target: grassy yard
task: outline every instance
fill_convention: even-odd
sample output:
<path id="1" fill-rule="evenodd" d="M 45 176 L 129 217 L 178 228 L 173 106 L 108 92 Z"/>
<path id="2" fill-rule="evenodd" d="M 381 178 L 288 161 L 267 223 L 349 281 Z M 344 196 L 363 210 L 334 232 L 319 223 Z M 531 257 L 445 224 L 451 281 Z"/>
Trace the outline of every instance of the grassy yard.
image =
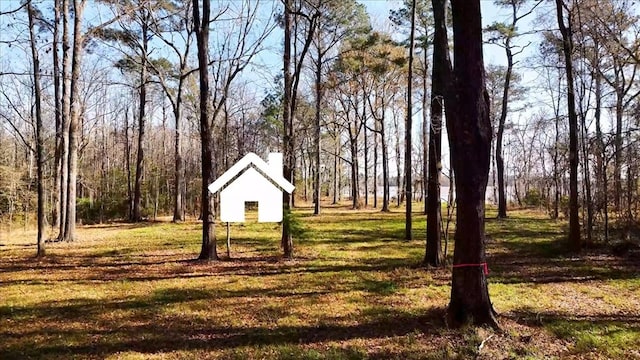
<path id="1" fill-rule="evenodd" d="M 192 261 L 199 254 L 201 225 L 196 222 L 180 223 L 113 224 L 81 227 L 76 243 L 48 243 L 48 257 L 40 262 L 34 259 L 33 233 L 20 233 L 0 242 L 0 359 L 179 359 L 474 359 L 640 359 L 640 260 L 635 253 L 624 258 L 587 252 L 579 257 L 564 255 L 562 243 L 565 223 L 548 220 L 545 215 L 526 211 L 512 212 L 509 219 L 502 221 L 491 219 L 487 222 L 490 294 L 504 330 L 501 334 L 488 329 L 449 330 L 443 318 L 450 292 L 450 269 L 426 269 L 418 266 L 424 254 L 424 216 L 415 213 L 415 241 L 404 242 L 403 209 L 387 214 L 371 211 L 356 212 L 340 207 L 325 210 L 321 217 L 312 217 L 309 209 L 300 209 L 296 214 L 306 230 L 302 238 L 294 240 L 296 260 L 285 261 L 280 258 L 278 225 L 251 223 L 232 226 L 231 259 L 225 259 L 225 227 L 218 226 L 218 250 L 225 260 L 207 263 Z"/>

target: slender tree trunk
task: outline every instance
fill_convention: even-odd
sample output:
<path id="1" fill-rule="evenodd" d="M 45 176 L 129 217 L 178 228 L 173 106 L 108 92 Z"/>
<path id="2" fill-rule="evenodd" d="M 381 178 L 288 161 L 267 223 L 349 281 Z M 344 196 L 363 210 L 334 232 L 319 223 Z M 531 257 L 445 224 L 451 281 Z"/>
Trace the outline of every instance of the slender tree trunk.
<path id="1" fill-rule="evenodd" d="M 185 221 L 185 207 L 183 197 L 186 193 L 185 186 L 184 163 L 182 148 L 182 136 L 181 132 L 182 124 L 181 112 L 182 108 L 182 95 L 185 77 L 182 75 L 179 80 L 177 92 L 173 110 L 175 119 L 175 140 L 174 149 L 175 157 L 174 180 L 174 201 L 173 222 Z M 186 66 L 187 66 L 186 55 L 180 64 L 180 74 L 185 74 Z M 188 51 L 190 42 L 187 43 L 187 53 Z"/>
<path id="2" fill-rule="evenodd" d="M 583 201 L 584 201 L 583 209 L 586 209 L 586 246 L 592 246 L 593 219 L 593 211 L 594 201 L 592 197 L 592 192 L 590 166 L 588 152 L 588 132 L 585 113 L 581 111 L 581 141 L 583 157 L 583 183 L 585 194 Z"/>
<path id="3" fill-rule="evenodd" d="M 78 168 L 78 158 L 79 132 L 82 130 L 80 126 L 80 113 L 79 84 L 84 38 L 82 31 L 81 23 L 84 9 L 86 2 L 82 0 L 74 0 L 73 4 L 74 12 L 74 35 L 72 59 L 70 103 L 69 142 L 69 173 L 67 181 L 67 214 L 65 224 L 65 232 L 64 241 L 75 241 L 76 215 L 76 192 Z"/>
<path id="4" fill-rule="evenodd" d="M 426 215 L 428 211 L 427 199 L 428 195 L 428 175 L 429 169 L 428 165 L 429 153 L 429 121 L 427 109 L 429 105 L 428 83 L 427 79 L 428 73 L 428 43 L 425 41 L 423 52 L 424 71 L 422 84 L 423 88 L 422 105 L 422 114 L 423 116 L 422 123 L 423 158 L 422 171 L 423 169 L 422 184 L 424 195 L 423 202 L 424 200 L 424 208 L 423 213 Z"/>
<path id="5" fill-rule="evenodd" d="M 405 240 L 412 240 L 412 202 L 413 198 L 412 183 L 412 119 L 413 112 L 412 109 L 413 87 L 413 65 L 414 55 L 415 33 L 416 0 L 412 0 L 411 12 L 411 23 L 410 40 L 408 66 L 407 95 L 407 102 L 405 128 L 405 167 L 404 171 L 405 177 L 405 197 L 406 201 L 405 214 Z"/>
<path id="6" fill-rule="evenodd" d="M 358 164 L 358 155 L 357 135 L 349 128 L 349 133 L 351 152 L 351 181 L 352 209 L 359 209 L 360 207 L 359 187 L 358 174 L 359 165 Z"/>
<path id="7" fill-rule="evenodd" d="M 313 183 L 314 181 L 314 193 L 313 197 L 314 201 L 314 215 L 319 215 L 320 211 L 320 157 L 321 147 L 320 134 L 321 114 L 322 92 L 322 57 L 323 51 L 318 44 L 318 55 L 315 72 L 315 88 L 316 96 L 315 113 L 314 136 L 314 169 L 315 167 Z M 319 43 L 320 45 L 320 39 L 318 39 Z"/>
<path id="8" fill-rule="evenodd" d="M 363 106 L 363 120 L 364 124 L 363 129 L 363 140 L 364 162 L 364 207 L 368 209 L 369 203 L 369 156 L 368 158 L 369 152 L 369 148 L 368 143 L 369 143 L 367 135 L 366 116 L 366 106 Z"/>
<path id="9" fill-rule="evenodd" d="M 44 202 L 45 198 L 44 189 L 44 180 L 43 171 L 44 165 L 43 142 L 42 129 L 43 123 L 42 119 L 41 102 L 40 70 L 39 57 L 36 42 L 36 38 L 34 20 L 34 11 L 31 2 L 27 2 L 27 7 L 30 38 L 30 43 L 33 67 L 33 81 L 35 101 L 35 116 L 36 120 L 35 129 L 35 137 L 37 170 L 36 168 L 37 176 L 37 252 L 36 256 L 40 258 L 45 256 L 45 245 L 44 241 L 45 221 L 45 209 Z"/>
<path id="10" fill-rule="evenodd" d="M 559 128 L 559 124 L 560 120 L 558 112 L 557 114 L 558 109 L 556 109 L 555 120 L 555 138 L 553 159 L 554 183 L 554 211 L 553 218 L 558 220 L 559 214 L 559 206 L 561 190 L 560 174 L 559 169 L 559 143 L 560 139 Z"/>
<path id="11" fill-rule="evenodd" d="M 380 121 L 380 131 L 382 154 L 383 180 L 383 202 L 381 212 L 390 212 L 389 206 L 390 198 L 390 194 L 389 163 L 388 148 L 386 139 L 384 119 L 384 107 L 382 117 Z"/>
<path id="12" fill-rule="evenodd" d="M 374 117 L 374 123 L 376 128 L 373 132 L 374 143 L 373 154 L 374 159 L 373 160 L 373 186 L 374 208 L 378 208 L 378 135 L 377 122 Z"/>
<path id="13" fill-rule="evenodd" d="M 615 106 L 616 122 L 614 145 L 614 175 L 613 173 L 614 181 L 614 210 L 619 213 L 621 211 L 622 187 L 621 169 L 622 167 L 622 153 L 623 141 L 622 137 L 623 107 L 623 95 L 621 90 L 616 90 L 616 102 Z"/>
<path id="14" fill-rule="evenodd" d="M 177 107 L 174 111 L 175 119 L 175 142 L 174 146 L 175 160 L 174 177 L 175 181 L 174 188 L 174 202 L 173 221 L 175 222 L 184 221 L 184 206 L 183 202 L 184 182 L 184 162 L 182 152 L 181 120 L 180 107 L 180 102 L 181 90 L 179 87 L 178 94 Z"/>
<path id="15" fill-rule="evenodd" d="M 202 162 L 201 207 L 203 226 L 201 251 L 198 259 L 203 260 L 218 260 L 215 232 L 215 216 L 214 195 L 209 193 L 208 186 L 214 179 L 213 158 L 213 144 L 211 120 L 209 113 L 210 96 L 208 67 L 210 11 L 210 0 L 202 0 L 202 19 L 200 15 L 200 9 L 199 0 L 193 0 L 193 18 L 196 35 L 198 52 L 200 99 L 199 107 L 200 111 L 200 133 Z"/>
<path id="16" fill-rule="evenodd" d="M 291 182 L 293 178 L 293 168 L 295 164 L 293 154 L 293 141 L 292 137 L 293 129 L 293 114 L 292 97 L 296 95 L 293 90 L 293 86 L 291 72 L 291 11 L 293 4 L 293 0 L 285 0 L 284 21 L 284 50 L 283 54 L 284 74 L 283 122 L 283 174 L 286 180 Z M 284 190 L 283 195 L 283 210 L 284 216 L 282 224 L 282 230 L 281 245 L 285 258 L 293 258 L 293 246 L 291 230 L 291 220 L 292 196 Z"/>
<path id="17" fill-rule="evenodd" d="M 397 207 L 399 207 L 404 199 L 405 194 L 403 189 L 404 183 L 402 180 L 402 170 L 401 159 L 400 132 L 398 120 L 396 115 L 394 114 L 395 135 L 396 135 L 395 147 L 396 165 L 396 170 L 397 178 L 396 176 Z"/>
<path id="18" fill-rule="evenodd" d="M 507 218 L 507 213 L 506 194 L 504 174 L 503 141 L 503 135 L 505 127 L 508 109 L 510 85 L 514 65 L 511 40 L 516 34 L 516 23 L 520 19 L 517 15 L 518 5 L 515 0 L 510 3 L 512 10 L 512 21 L 506 35 L 504 47 L 507 60 L 507 66 L 501 104 L 501 110 L 496 139 L 496 167 L 498 179 L 498 218 Z"/>
<path id="19" fill-rule="evenodd" d="M 129 141 L 129 109 L 127 108 L 125 112 L 124 121 L 125 121 L 124 128 L 124 141 L 125 167 L 127 182 L 127 199 L 128 219 L 131 219 L 133 216 L 133 192 L 131 180 L 131 149 Z"/>
<path id="20" fill-rule="evenodd" d="M 604 239 L 607 244 L 609 240 L 608 207 L 608 186 L 606 167 L 606 151 L 601 126 L 602 81 L 601 75 L 599 71 L 594 71 L 595 83 L 595 110 L 594 114 L 596 126 L 597 156 L 596 154 L 597 163 L 596 165 L 597 169 L 596 180 L 597 178 L 596 188 L 599 193 L 598 200 L 602 206 L 604 221 Z M 598 184 L 599 180 L 603 183 Z"/>
<path id="21" fill-rule="evenodd" d="M 334 176 L 333 183 L 334 181 L 333 192 L 333 204 L 337 204 L 338 203 L 339 181 L 339 168 L 338 166 L 339 162 L 339 158 L 338 156 L 340 152 L 340 141 L 339 136 L 336 136 L 335 146 L 334 165 L 334 173 L 333 171 Z"/>
<path id="22" fill-rule="evenodd" d="M 432 4 L 434 16 L 434 45 L 431 94 L 431 126 L 429 146 L 427 205 L 427 216 L 426 249 L 424 263 L 433 266 L 440 266 L 443 259 L 441 240 L 442 225 L 440 186 L 440 180 L 442 168 L 441 149 L 441 138 L 443 110 L 443 103 L 445 98 L 447 85 L 451 80 L 451 65 L 449 57 L 449 48 L 446 24 L 446 0 L 432 0 Z"/>
<path id="23" fill-rule="evenodd" d="M 60 217 L 58 241 L 61 241 L 65 239 L 66 218 L 68 213 L 67 203 L 68 187 L 67 188 L 69 169 L 68 165 L 69 155 L 69 133 L 70 111 L 71 71 L 70 43 L 69 36 L 69 0 L 62 0 L 62 18 L 63 24 L 62 47 L 62 79 L 61 120 L 61 137 L 60 166 L 61 170 L 59 175 L 60 179 L 60 207 L 59 211 Z"/>
<path id="24" fill-rule="evenodd" d="M 579 162 L 578 155 L 578 122 L 575 104 L 574 86 L 573 77 L 573 66 L 571 57 L 573 45 L 571 29 L 565 26 L 563 11 L 563 0 L 556 0 L 557 19 L 563 41 L 563 49 L 565 60 L 567 79 L 567 95 L 568 107 L 569 129 L 569 150 L 570 174 L 569 215 L 569 245 L 571 250 L 575 252 L 580 251 L 582 246 L 580 230 L 579 217 L 578 186 L 578 166 Z"/>
<path id="25" fill-rule="evenodd" d="M 445 104 L 447 116 L 447 126 L 452 158 L 452 163 L 456 176 L 457 215 L 451 297 L 448 309 L 449 325 L 460 326 L 471 322 L 477 325 L 487 324 L 496 327 L 498 326 L 489 296 L 486 274 L 482 269 L 486 269 L 484 219 L 484 204 L 490 161 L 491 125 L 489 117 L 489 101 L 485 86 L 484 66 L 482 48 L 482 27 L 479 0 L 452 0 L 454 47 L 454 86 L 447 94 Z"/>
<path id="26" fill-rule="evenodd" d="M 139 111 L 138 116 L 138 137 L 137 146 L 136 169 L 134 188 L 133 218 L 129 219 L 133 222 L 138 222 L 142 220 L 141 208 L 142 182 L 144 162 L 144 146 L 146 131 L 145 133 L 146 111 L 146 98 L 147 76 L 147 62 L 148 24 L 148 14 L 143 14 L 144 18 L 142 22 L 142 61 L 140 73 Z"/>
<path id="27" fill-rule="evenodd" d="M 60 34 L 60 14 L 61 0 L 55 0 L 54 9 L 53 51 L 53 68 L 54 90 L 55 126 L 55 144 L 54 159 L 55 163 L 54 170 L 54 189 L 52 209 L 53 225 L 57 230 L 60 226 L 61 213 L 60 209 L 61 203 L 61 184 L 62 162 L 62 122 L 60 70 L 59 48 Z"/>
<path id="28" fill-rule="evenodd" d="M 504 173 L 503 144 L 503 136 L 506 120 L 508 108 L 508 97 L 511 77 L 513 66 L 513 56 L 507 43 L 506 51 L 507 61 L 508 63 L 505 78 L 501 108 L 501 114 L 499 120 L 498 128 L 496 138 L 496 164 L 498 188 L 498 218 L 507 218 L 506 205 L 505 184 Z"/>

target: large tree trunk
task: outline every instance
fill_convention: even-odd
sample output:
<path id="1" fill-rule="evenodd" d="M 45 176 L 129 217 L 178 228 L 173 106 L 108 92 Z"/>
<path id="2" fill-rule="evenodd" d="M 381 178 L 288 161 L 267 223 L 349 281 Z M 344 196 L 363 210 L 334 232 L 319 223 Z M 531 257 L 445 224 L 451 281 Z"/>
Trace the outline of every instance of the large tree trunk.
<path id="1" fill-rule="evenodd" d="M 193 19 L 195 28 L 198 50 L 199 80 L 200 104 L 199 102 L 200 114 L 200 129 L 201 151 L 202 160 L 201 167 L 202 173 L 201 196 L 201 207 L 203 226 L 201 251 L 198 258 L 201 260 L 218 260 L 216 244 L 215 229 L 215 210 L 213 198 L 213 194 L 209 194 L 208 185 L 214 180 L 213 153 L 213 141 L 211 132 L 212 128 L 209 113 L 209 97 L 208 50 L 210 14 L 210 0 L 202 0 L 202 19 L 200 16 L 200 6 L 198 0 L 194 0 L 193 9 Z"/>
<path id="2" fill-rule="evenodd" d="M 84 39 L 81 24 L 83 13 L 86 2 L 79 0 L 74 0 L 73 4 L 74 12 L 74 35 L 71 70 L 70 112 L 69 133 L 69 147 L 68 162 L 69 172 L 67 182 L 67 215 L 65 221 L 64 241 L 71 241 L 75 240 L 76 215 L 76 192 L 78 168 L 78 160 L 79 132 L 82 130 L 80 126 L 80 115 L 79 82 Z"/>
<path id="3" fill-rule="evenodd" d="M 446 0 L 432 0 L 432 4 L 434 16 L 434 43 L 431 96 L 431 126 L 429 146 L 427 205 L 427 222 L 425 264 L 436 266 L 441 265 L 443 258 L 441 250 L 441 221 L 440 180 L 442 167 L 441 152 L 441 140 L 443 105 L 447 85 L 451 80 L 451 65 L 449 57 L 449 48 L 446 24 Z"/>
<path id="4" fill-rule="evenodd" d="M 454 262 L 453 268 L 451 298 L 448 310 L 449 325 L 460 326 L 471 322 L 477 325 L 488 324 L 497 328 L 497 323 L 489 296 L 485 268 L 486 268 L 484 220 L 484 203 L 490 163 L 491 124 L 489 117 L 489 102 L 485 87 L 484 68 L 482 48 L 482 29 L 480 7 L 480 0 L 452 0 L 454 44 L 454 60 L 455 64 L 453 88 L 447 94 L 445 104 L 452 165 L 456 175 L 456 195 L 457 199 Z"/>
<path id="5" fill-rule="evenodd" d="M 35 101 L 35 115 L 36 119 L 35 130 L 36 135 L 35 142 L 36 150 L 37 170 L 37 252 L 36 256 L 40 258 L 45 256 L 45 251 L 44 234 L 45 228 L 44 199 L 45 201 L 43 171 L 44 163 L 43 144 L 42 129 L 43 123 L 42 119 L 41 100 L 40 71 L 39 57 L 36 42 L 34 19 L 34 10 L 30 1 L 27 5 L 30 39 L 30 44 L 33 66 L 33 81 Z"/>
<path id="6" fill-rule="evenodd" d="M 563 11 L 563 0 L 556 0 L 557 19 L 563 42 L 563 49 L 565 60 L 567 79 L 567 93 L 569 128 L 569 148 L 570 176 L 569 185 L 570 189 L 569 200 L 569 246 L 572 251 L 576 252 L 580 251 L 582 246 L 580 230 L 579 217 L 578 188 L 578 166 L 579 162 L 578 155 L 578 122 L 575 104 L 573 69 L 571 54 L 573 46 L 571 29 L 565 26 Z"/>

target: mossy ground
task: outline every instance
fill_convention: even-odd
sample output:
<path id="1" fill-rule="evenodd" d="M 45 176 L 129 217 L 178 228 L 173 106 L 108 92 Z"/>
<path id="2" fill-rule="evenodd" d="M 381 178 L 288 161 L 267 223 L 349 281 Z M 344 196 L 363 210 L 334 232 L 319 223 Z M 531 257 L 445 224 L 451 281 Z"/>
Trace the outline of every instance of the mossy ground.
<path id="1" fill-rule="evenodd" d="M 313 217 L 309 208 L 296 209 L 296 215 L 306 232 L 294 241 L 296 259 L 287 261 L 280 258 L 279 225 L 252 222 L 232 226 L 231 259 L 226 259 L 224 225 L 217 226 L 218 250 L 223 260 L 216 262 L 197 262 L 201 225 L 194 221 L 178 224 L 165 222 L 134 224 L 112 224 L 80 227 L 76 243 L 49 243 L 45 260 L 35 260 L 34 233 L 17 232 L 0 244 L 0 359 L 141 359 L 208 359 L 459 359 L 476 358 L 499 359 L 603 359 L 640 358 L 640 260 L 631 256 L 622 258 L 587 252 L 579 256 L 567 255 L 563 247 L 565 223 L 550 220 L 535 211 L 514 211 L 507 220 L 487 220 L 490 294 L 504 331 L 500 333 L 487 329 L 448 330 L 444 318 L 450 290 L 450 268 L 428 269 L 419 266 L 424 254 L 424 215 L 414 213 L 414 241 L 404 241 L 404 209 L 382 214 L 375 210 L 354 211 L 339 206 L 324 209 L 321 216 Z"/>

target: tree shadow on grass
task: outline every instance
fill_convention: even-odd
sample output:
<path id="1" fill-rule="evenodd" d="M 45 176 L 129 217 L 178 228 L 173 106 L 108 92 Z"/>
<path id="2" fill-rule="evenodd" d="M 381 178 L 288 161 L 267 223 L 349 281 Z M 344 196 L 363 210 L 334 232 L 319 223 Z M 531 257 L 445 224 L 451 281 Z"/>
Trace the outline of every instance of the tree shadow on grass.
<path id="1" fill-rule="evenodd" d="M 570 253 L 563 235 L 547 238 L 522 238 L 518 240 L 499 240 L 491 242 L 488 246 L 489 250 L 488 260 L 492 273 L 491 282 L 514 283 L 539 283 L 577 282 L 591 280 L 636 279 L 640 273 L 640 259 L 615 257 L 610 255 L 586 250 L 579 254 Z"/>
<path id="2" fill-rule="evenodd" d="M 359 273 L 384 272 L 405 268 L 416 268 L 416 260 L 403 257 L 386 257 L 363 259 L 355 263 L 344 263 L 345 259 L 340 258 L 334 259 L 323 258 L 323 263 L 317 263 L 318 258 L 298 257 L 293 260 L 285 260 L 280 255 L 258 254 L 258 255 L 238 257 L 212 262 L 203 262 L 190 258 L 186 259 L 178 255 L 165 258 L 148 258 L 141 256 L 119 262 L 117 257 L 104 258 L 99 264 L 91 261 L 92 257 L 76 256 L 71 259 L 47 259 L 45 263 L 35 265 L 30 262 L 10 262 L 0 266 L 0 271 L 8 274 L 24 271 L 36 271 L 26 279 L 22 276 L 16 279 L 9 277 L 1 282 L 6 286 L 19 284 L 44 285 L 62 281 L 105 283 L 114 281 L 142 283 L 152 281 L 179 279 L 191 279 L 215 277 L 243 276 L 262 277 L 278 275 L 309 274 L 340 274 L 351 275 Z"/>
<path id="3" fill-rule="evenodd" d="M 118 230 L 123 230 L 134 229 L 145 228 L 162 224 L 167 224 L 167 222 L 161 221 L 156 221 L 149 220 L 145 221 L 137 222 L 133 223 L 124 221 L 118 222 L 107 223 L 99 224 L 94 224 L 84 225 L 85 228 L 90 229 L 111 230 L 109 229 Z"/>
<path id="4" fill-rule="evenodd" d="M 559 312 L 541 312 L 526 308 L 522 308 L 503 315 L 521 324 L 534 328 L 545 329 L 558 338 L 572 343 L 572 351 L 576 353 L 591 353 L 595 352 L 608 358 L 631 358 L 630 349 L 635 349 L 635 357 L 640 356 L 640 329 L 640 315 L 624 313 L 602 314 L 593 314 L 589 315 Z"/>
<path id="5" fill-rule="evenodd" d="M 445 327 L 443 308 L 430 308 L 410 313 L 398 311 L 390 308 L 378 308 L 370 310 L 358 323 L 345 325 L 339 318 L 328 317 L 317 325 L 277 326 L 277 319 L 289 313 L 284 304 L 265 312 L 263 308 L 253 309 L 261 316 L 266 316 L 259 324 L 239 327 L 195 318 L 190 315 L 157 315 L 164 307 L 180 302 L 204 299 L 221 295 L 217 292 L 179 289 L 166 289 L 151 294 L 147 297 L 112 301 L 81 299 L 71 304 L 59 305 L 47 303 L 15 309 L 0 308 L 0 316 L 18 321 L 34 317 L 45 324 L 35 329 L 23 331 L 18 328 L 4 331 L 0 335 L 8 340 L 0 345 L 0 352 L 4 359 L 34 358 L 51 359 L 72 356 L 82 358 L 103 358 L 122 352 L 135 352 L 147 354 L 175 351 L 217 351 L 252 346 L 303 345 L 331 341 L 344 341 L 352 339 L 370 339 L 402 336 L 416 331 L 429 332 L 438 332 Z M 125 316 L 102 318 L 101 313 L 125 309 Z M 69 327 L 64 324 L 77 322 L 94 323 L 94 326 Z M 33 343 L 33 337 L 42 340 Z"/>

